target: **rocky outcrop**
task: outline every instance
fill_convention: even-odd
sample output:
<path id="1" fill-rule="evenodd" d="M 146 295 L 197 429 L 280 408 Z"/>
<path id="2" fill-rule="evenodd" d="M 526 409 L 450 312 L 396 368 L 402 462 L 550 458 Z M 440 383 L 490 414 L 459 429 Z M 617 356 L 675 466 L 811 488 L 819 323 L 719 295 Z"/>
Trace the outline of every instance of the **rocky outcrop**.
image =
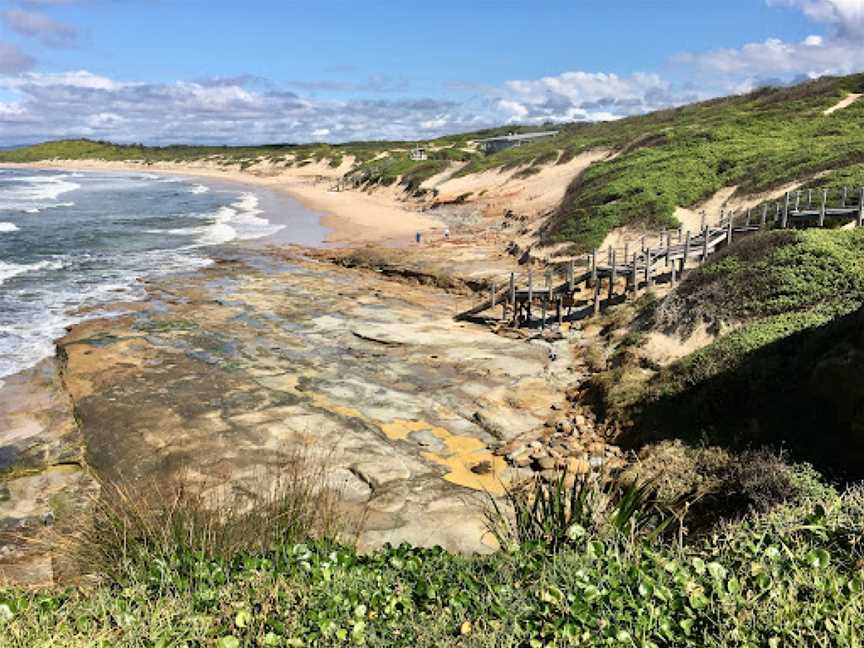
<path id="1" fill-rule="evenodd" d="M 494 449 L 508 438 L 542 428 L 553 407 L 564 407 L 564 390 L 576 377 L 567 352 L 549 353 L 549 344 L 528 344 L 498 336 L 482 327 L 452 322 L 456 298 L 446 292 L 385 281 L 378 274 L 248 251 L 194 275 L 149 286 L 150 299 L 129 315 L 79 324 L 58 343 L 64 383 L 73 402 L 89 464 L 102 478 L 145 489 L 155 482 L 182 482 L 189 488 L 255 500 L 263 476 L 277 473 L 299 450 L 326 465 L 327 483 L 340 491 L 346 506 L 366 514 L 360 547 L 405 541 L 466 552 L 489 552 L 494 544 L 485 532 L 484 506 L 489 496 L 501 495 L 514 470 Z"/>

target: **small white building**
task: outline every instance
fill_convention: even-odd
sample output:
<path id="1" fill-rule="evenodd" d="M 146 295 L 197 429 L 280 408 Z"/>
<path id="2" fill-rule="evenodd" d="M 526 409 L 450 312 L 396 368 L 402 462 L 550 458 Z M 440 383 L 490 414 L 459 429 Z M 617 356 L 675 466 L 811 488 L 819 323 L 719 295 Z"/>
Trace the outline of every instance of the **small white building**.
<path id="1" fill-rule="evenodd" d="M 410 159 L 414 161 L 422 161 L 428 159 L 428 155 L 426 149 L 421 147 L 417 146 L 410 151 Z"/>

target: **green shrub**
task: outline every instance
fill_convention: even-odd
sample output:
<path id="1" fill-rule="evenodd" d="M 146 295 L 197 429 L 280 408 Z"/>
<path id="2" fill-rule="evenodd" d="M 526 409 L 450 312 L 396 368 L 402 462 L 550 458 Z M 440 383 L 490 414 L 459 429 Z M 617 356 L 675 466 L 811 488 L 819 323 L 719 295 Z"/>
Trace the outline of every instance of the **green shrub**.
<path id="1" fill-rule="evenodd" d="M 135 564 L 117 580 L 85 589 L 27 591 L 7 589 L 0 592 L 0 633 L 6 646 L 124 646 L 331 646 L 348 645 L 389 646 L 743 646 L 858 647 L 864 637 L 864 579 L 860 568 L 861 488 L 839 495 L 830 490 L 822 497 L 746 518 L 681 547 L 639 537 L 629 540 L 598 535 L 588 528 L 582 543 L 553 552 L 539 543 L 485 557 L 461 557 L 436 548 L 388 547 L 365 555 L 326 541 L 278 543 L 267 550 L 243 551 L 224 558 L 192 553 L 188 562 L 168 566 L 175 577 L 153 581 L 146 566 Z"/>

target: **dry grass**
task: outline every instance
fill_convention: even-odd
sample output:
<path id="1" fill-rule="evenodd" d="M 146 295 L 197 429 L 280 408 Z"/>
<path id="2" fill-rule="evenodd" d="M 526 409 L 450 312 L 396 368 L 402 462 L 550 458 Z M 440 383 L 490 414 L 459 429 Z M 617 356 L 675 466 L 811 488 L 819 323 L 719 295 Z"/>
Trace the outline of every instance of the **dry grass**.
<path id="1" fill-rule="evenodd" d="M 75 579 L 83 575 L 104 576 L 115 580 L 136 566 L 161 562 L 168 565 L 197 556 L 226 558 L 245 551 L 264 551 L 277 544 L 314 538 L 329 539 L 352 544 L 362 528 L 363 512 L 345 510 L 342 493 L 327 483 L 327 462 L 311 460 L 305 453 L 298 452 L 269 474 L 262 475 L 254 480 L 255 487 L 243 493 L 228 488 L 204 489 L 189 482 L 163 483 L 103 483 L 86 516 L 74 531 L 50 538 L 52 549 L 62 567 L 61 580 Z"/>

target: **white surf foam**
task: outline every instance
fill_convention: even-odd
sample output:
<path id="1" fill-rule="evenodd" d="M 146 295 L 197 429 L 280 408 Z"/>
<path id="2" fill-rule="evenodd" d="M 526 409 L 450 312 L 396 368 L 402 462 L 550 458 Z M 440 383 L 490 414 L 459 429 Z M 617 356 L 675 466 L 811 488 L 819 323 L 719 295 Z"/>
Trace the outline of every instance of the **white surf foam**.
<path id="1" fill-rule="evenodd" d="M 48 260 L 44 260 L 30 264 L 17 264 L 0 261 L 0 286 L 7 280 L 20 275 L 27 273 L 45 269 L 61 269 L 63 266 L 63 262 L 59 260 L 50 261 Z"/>
<path id="2" fill-rule="evenodd" d="M 236 201 L 227 206 L 222 206 L 215 212 L 211 212 L 199 215 L 205 219 L 212 219 L 212 223 L 200 227 L 184 228 L 169 230 L 172 235 L 197 236 L 195 243 L 186 247 L 191 248 L 224 244 L 236 240 L 244 240 L 264 237 L 281 229 L 282 225 L 273 225 L 265 218 L 258 216 L 263 212 L 258 208 L 259 200 L 255 194 L 246 192 L 240 195 Z"/>
<path id="3" fill-rule="evenodd" d="M 19 228 L 13 223 L 7 222 L 0 222 L 0 233 L 7 233 L 11 232 L 18 231 Z"/>
<path id="4" fill-rule="evenodd" d="M 196 184 L 189 188 L 189 193 L 196 194 L 202 194 L 208 192 L 210 188 L 200 184 Z"/>
<path id="5" fill-rule="evenodd" d="M 4 186 L 0 203 L 0 209 L 8 209 L 21 210 L 31 213 L 37 213 L 42 209 L 57 206 L 68 206 L 69 203 L 62 204 L 55 203 L 60 195 L 79 189 L 82 185 L 68 180 L 69 176 L 65 174 L 51 175 L 29 176 L 5 178 L 10 184 Z"/>

